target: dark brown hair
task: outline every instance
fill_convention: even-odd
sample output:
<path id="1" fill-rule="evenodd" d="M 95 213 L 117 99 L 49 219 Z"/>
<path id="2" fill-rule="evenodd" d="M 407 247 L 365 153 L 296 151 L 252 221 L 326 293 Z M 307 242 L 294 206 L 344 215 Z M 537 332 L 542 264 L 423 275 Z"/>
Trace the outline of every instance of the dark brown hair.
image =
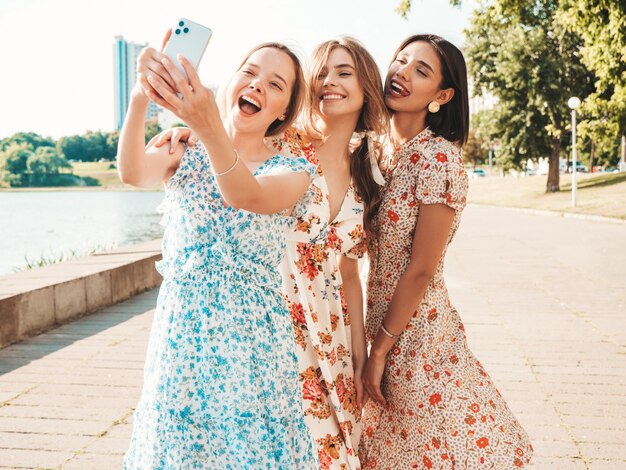
<path id="1" fill-rule="evenodd" d="M 377 135 L 383 137 L 388 133 L 389 113 L 384 102 L 382 80 L 379 70 L 372 56 L 358 40 L 346 36 L 335 40 L 327 41 L 317 46 L 311 55 L 309 74 L 309 104 L 306 118 L 307 124 L 307 131 L 314 136 L 323 137 L 315 127 L 314 115 L 320 111 L 312 106 L 315 83 L 331 52 L 337 48 L 342 48 L 349 53 L 355 64 L 355 75 L 364 92 L 364 103 L 354 131 L 359 132 L 373 132 Z M 374 234 L 373 221 L 381 202 L 380 188 L 373 178 L 368 148 L 367 138 L 363 137 L 352 153 L 350 161 L 350 173 L 355 185 L 357 195 L 364 201 L 364 228 L 368 234 Z M 376 159 L 380 162 L 381 152 L 381 145 L 376 145 Z"/>
<path id="2" fill-rule="evenodd" d="M 454 45 L 440 36 L 429 34 L 416 34 L 404 40 L 394 54 L 392 63 L 403 49 L 413 42 L 423 41 L 431 45 L 434 49 L 439 59 L 442 75 L 441 89 L 454 88 L 454 96 L 449 102 L 443 105 L 438 113 L 427 113 L 426 123 L 436 136 L 440 136 L 460 146 L 466 143 L 469 130 L 469 112 L 467 74 L 466 64 L 462 52 Z"/>
<path id="3" fill-rule="evenodd" d="M 265 136 L 278 135 L 284 132 L 293 123 L 300 113 L 305 99 L 305 81 L 303 69 L 299 58 L 290 48 L 283 44 L 275 42 L 266 42 L 258 45 L 248 52 L 238 68 L 238 71 L 256 51 L 266 48 L 271 48 L 276 49 L 288 55 L 294 65 L 295 79 L 291 93 L 290 99 L 284 120 L 276 119 L 267 129 Z"/>

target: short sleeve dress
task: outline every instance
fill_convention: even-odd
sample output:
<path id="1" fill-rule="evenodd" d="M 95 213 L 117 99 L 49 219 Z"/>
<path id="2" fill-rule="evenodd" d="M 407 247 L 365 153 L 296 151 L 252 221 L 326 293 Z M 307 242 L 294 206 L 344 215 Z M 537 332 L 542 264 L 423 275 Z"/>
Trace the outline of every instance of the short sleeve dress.
<path id="1" fill-rule="evenodd" d="M 187 149 L 175 174 L 167 183 L 165 199 L 161 208 L 164 214 L 163 260 L 156 266 L 163 277 L 151 331 L 144 372 L 144 386 L 135 414 L 131 443 L 124 462 L 125 469 L 230 469 L 319 468 L 312 438 L 302 416 L 297 361 L 290 316 L 281 296 L 279 266 L 285 250 L 287 230 L 296 220 L 285 213 L 263 215 L 224 206 L 204 147 L 199 144 L 192 149 Z M 314 172 L 316 168 L 304 159 L 287 158 L 275 155 L 262 164 L 254 174 L 261 175 L 289 172 Z"/>
<path id="2" fill-rule="evenodd" d="M 288 131 L 282 138 L 273 140 L 272 144 L 277 151 L 292 155 L 301 155 L 317 167 L 317 173 L 308 191 L 292 211 L 297 222 L 287 234 L 287 250 L 280 269 L 283 279 L 282 291 L 293 321 L 299 367 L 299 376 L 305 420 L 316 442 L 321 469 L 359 469 L 360 465 L 357 453 L 360 436 L 360 411 L 356 405 L 356 392 L 354 387 L 350 320 L 344 300 L 342 277 L 338 265 L 338 257 L 344 255 L 355 259 L 364 256 L 366 243 L 363 225 L 363 203 L 357 194 L 353 183 L 349 186 L 340 210 L 335 219 L 331 221 L 328 188 L 313 146 L 308 139 L 294 131 Z"/>
<path id="3" fill-rule="evenodd" d="M 533 451 L 527 435 L 510 410 L 480 363 L 468 348 L 463 324 L 449 297 L 443 277 L 445 249 L 434 276 L 421 303 L 388 356 L 382 386 L 389 405 L 386 409 L 372 400 L 368 401 L 363 412 L 363 435 L 359 449 L 363 468 L 390 469 L 511 469 L 525 466 L 529 461 Z M 411 255 L 413 238 L 420 211 L 420 205 L 445 204 L 456 211 L 448 240 L 448 246 L 458 229 L 462 210 L 465 206 L 468 181 L 460 149 L 427 129 L 391 153 L 386 161 L 386 185 L 376 223 L 379 233 L 378 239 L 370 242 L 370 271 L 368 276 L 366 334 L 369 342 L 373 341 L 385 315 L 399 279 L 407 267 Z"/>

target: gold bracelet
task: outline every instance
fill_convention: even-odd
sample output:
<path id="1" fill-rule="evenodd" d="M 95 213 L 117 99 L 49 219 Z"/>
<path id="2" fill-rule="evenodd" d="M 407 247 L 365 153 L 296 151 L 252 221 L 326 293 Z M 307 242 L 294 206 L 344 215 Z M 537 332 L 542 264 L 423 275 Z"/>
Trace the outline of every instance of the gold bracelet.
<path id="1" fill-rule="evenodd" d="M 387 335 L 389 338 L 396 339 L 401 335 L 395 335 L 388 331 L 384 325 L 384 322 L 381 321 L 381 323 L 380 327 L 385 335 Z"/>
<path id="2" fill-rule="evenodd" d="M 213 172 L 213 175 L 217 177 L 226 175 L 227 174 L 233 170 L 238 163 L 239 163 L 240 159 L 238 152 L 235 150 L 234 150 L 236 157 L 235 161 L 231 167 L 227 170 L 221 173 L 219 173 Z"/>

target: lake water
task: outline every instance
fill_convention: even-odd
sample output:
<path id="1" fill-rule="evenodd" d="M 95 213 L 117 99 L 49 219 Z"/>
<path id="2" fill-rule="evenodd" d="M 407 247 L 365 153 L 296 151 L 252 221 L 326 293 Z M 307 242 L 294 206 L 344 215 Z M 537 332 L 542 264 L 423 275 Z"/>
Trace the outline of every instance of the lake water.
<path id="1" fill-rule="evenodd" d="M 158 224 L 161 216 L 154 211 L 165 195 L 161 192 L 117 191 L 34 191 L 30 192 L 0 192 L 0 275 L 14 272 L 15 268 L 26 264 L 26 259 L 38 260 L 44 257 L 54 258 L 72 253 L 83 254 L 95 249 L 101 250 L 161 237 L 163 228 Z"/>

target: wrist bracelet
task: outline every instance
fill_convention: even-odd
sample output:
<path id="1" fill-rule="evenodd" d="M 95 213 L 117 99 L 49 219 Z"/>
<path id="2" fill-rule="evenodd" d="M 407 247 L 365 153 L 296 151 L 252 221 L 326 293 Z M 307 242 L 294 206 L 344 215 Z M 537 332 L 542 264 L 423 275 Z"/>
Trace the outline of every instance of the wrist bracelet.
<path id="1" fill-rule="evenodd" d="M 235 152 L 236 157 L 235 161 L 231 167 L 225 171 L 220 173 L 213 172 L 213 175 L 217 177 L 226 175 L 227 174 L 233 170 L 239 162 L 240 160 L 240 158 L 238 153 L 235 149 L 234 153 Z"/>
<path id="2" fill-rule="evenodd" d="M 381 321 L 381 323 L 380 327 L 384 334 L 393 339 L 397 339 L 400 335 L 395 335 L 388 331 L 384 325 L 384 322 Z"/>

